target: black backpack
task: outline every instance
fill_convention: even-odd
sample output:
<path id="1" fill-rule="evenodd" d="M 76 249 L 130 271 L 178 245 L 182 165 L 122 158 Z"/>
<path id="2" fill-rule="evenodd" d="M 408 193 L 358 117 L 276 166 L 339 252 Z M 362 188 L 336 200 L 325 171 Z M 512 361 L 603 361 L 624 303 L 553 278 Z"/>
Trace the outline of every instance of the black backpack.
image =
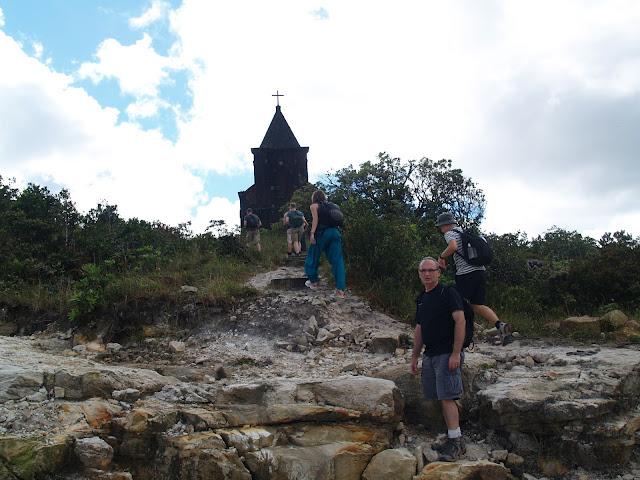
<path id="1" fill-rule="evenodd" d="M 304 221 L 304 215 L 302 212 L 295 210 L 297 211 L 289 212 L 288 213 L 289 220 L 288 224 L 289 228 L 297 228 L 303 225 Z"/>
<path id="2" fill-rule="evenodd" d="M 245 219 L 247 228 L 249 228 L 253 229 L 258 227 L 259 223 L 259 218 L 254 214 L 250 214 L 245 217 Z"/>
<path id="3" fill-rule="evenodd" d="M 461 255 L 468 264 L 475 266 L 482 266 L 489 265 L 493 258 L 493 251 L 487 239 L 469 230 L 464 230 L 454 229 L 452 230 L 460 234 L 461 240 L 461 251 L 455 251 L 460 255 Z"/>
<path id="4" fill-rule="evenodd" d="M 344 220 L 344 216 L 339 207 L 335 204 L 331 202 L 321 202 L 318 207 L 318 215 L 320 224 L 326 227 L 339 227 L 343 226 Z"/>
<path id="5" fill-rule="evenodd" d="M 460 296 L 462 300 L 465 320 L 465 338 L 463 344 L 463 348 L 466 348 L 473 344 L 473 338 L 475 326 L 474 323 L 475 314 L 471 305 L 469 301 L 462 296 L 455 286 L 444 286 L 441 291 L 441 295 L 446 289 L 452 289 L 457 291 Z"/>

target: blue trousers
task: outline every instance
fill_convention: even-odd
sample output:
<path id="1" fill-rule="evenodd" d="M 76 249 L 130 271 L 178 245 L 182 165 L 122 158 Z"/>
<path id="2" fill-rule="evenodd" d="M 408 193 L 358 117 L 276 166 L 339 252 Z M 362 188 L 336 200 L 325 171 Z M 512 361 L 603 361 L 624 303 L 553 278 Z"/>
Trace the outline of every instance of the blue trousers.
<path id="1" fill-rule="evenodd" d="M 337 290 L 346 290 L 346 275 L 343 257 L 342 246 L 342 239 L 341 234 L 338 228 L 327 228 L 318 233 L 315 238 L 317 242 L 309 246 L 304 267 L 305 273 L 311 282 L 318 283 L 318 269 L 320 262 L 322 252 L 325 253 L 332 267 L 332 271 Z"/>

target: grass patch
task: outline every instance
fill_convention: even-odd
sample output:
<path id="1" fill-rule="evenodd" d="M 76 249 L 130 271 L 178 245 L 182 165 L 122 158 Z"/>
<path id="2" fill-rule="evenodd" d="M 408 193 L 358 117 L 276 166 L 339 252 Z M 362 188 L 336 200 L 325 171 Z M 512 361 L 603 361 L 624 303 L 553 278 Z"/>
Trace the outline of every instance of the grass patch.
<path id="1" fill-rule="evenodd" d="M 236 250 L 228 254 L 220 249 L 187 248 L 159 260 L 147 271 L 139 268 L 119 271 L 110 263 L 85 265 L 82 276 L 76 281 L 66 278 L 53 285 L 23 283 L 0 289 L 0 304 L 16 307 L 21 307 L 34 312 L 54 312 L 64 316 L 73 311 L 73 317 L 79 324 L 89 320 L 105 307 L 117 304 L 122 305 L 132 301 L 178 302 L 185 297 L 180 288 L 183 284 L 198 287 L 197 300 L 205 304 L 228 307 L 243 299 L 255 296 L 257 292 L 245 283 L 250 277 L 260 272 L 272 269 L 279 265 L 286 251 L 286 238 L 284 230 L 262 231 L 262 253 L 249 250 L 244 246 L 244 238 L 232 236 L 225 245 Z"/>

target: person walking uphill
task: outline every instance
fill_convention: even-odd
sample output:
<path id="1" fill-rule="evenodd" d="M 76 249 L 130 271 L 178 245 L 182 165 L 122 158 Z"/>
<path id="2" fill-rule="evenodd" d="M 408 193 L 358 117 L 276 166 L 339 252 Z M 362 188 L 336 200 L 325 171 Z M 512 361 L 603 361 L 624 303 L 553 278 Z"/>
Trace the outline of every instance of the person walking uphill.
<path id="1" fill-rule="evenodd" d="M 486 305 L 486 270 L 484 266 L 472 265 L 463 255 L 462 232 L 459 228 L 453 214 L 447 212 L 440 214 L 437 218 L 436 225 L 444 236 L 447 246 L 438 259 L 438 263 L 442 270 L 446 268 L 446 258 L 453 255 L 456 269 L 455 282 L 460 294 L 469 301 L 475 314 L 479 315 L 485 319 L 491 326 L 495 326 L 501 337 L 501 344 L 505 345 L 513 341 L 511 324 L 501 322 L 495 312 Z"/>
<path id="2" fill-rule="evenodd" d="M 261 219 L 255 214 L 254 214 L 252 209 L 248 208 L 246 211 L 246 215 L 244 218 L 244 227 L 246 230 L 246 236 L 248 245 L 251 246 L 255 245 L 257 251 L 261 253 L 260 235 Z"/>
<path id="3" fill-rule="evenodd" d="M 290 203 L 289 209 L 285 214 L 283 218 L 283 222 L 287 229 L 286 231 L 287 239 L 287 252 L 289 256 L 294 252 L 297 256 L 301 251 L 301 239 L 303 238 L 305 229 L 308 225 L 308 224 L 302 211 L 297 210 L 295 203 Z"/>
<path id="4" fill-rule="evenodd" d="M 312 216 L 312 223 L 310 233 L 310 246 L 307 253 L 304 269 L 308 279 L 305 285 L 313 289 L 317 288 L 319 284 L 318 270 L 322 252 L 325 253 L 332 267 L 332 271 L 336 287 L 336 295 L 340 298 L 346 297 L 346 276 L 342 248 L 342 237 L 339 227 L 342 223 L 342 213 L 336 205 L 328 202 L 325 193 L 317 189 L 312 195 L 310 208 Z"/>
<path id="5" fill-rule="evenodd" d="M 418 272 L 424 290 L 417 299 L 413 347 L 410 370 L 415 375 L 418 371 L 418 362 L 423 345 L 425 349 L 422 361 L 422 378 L 423 394 L 427 400 L 440 400 L 443 415 L 448 431 L 447 443 L 438 448 L 441 461 L 456 461 L 466 452 L 459 422 L 459 413 L 456 401 L 462 394 L 463 389 L 461 371 L 464 356 L 463 347 L 465 338 L 466 324 L 463 301 L 456 289 L 440 285 L 440 268 L 437 261 L 431 257 L 426 257 L 419 263 Z"/>

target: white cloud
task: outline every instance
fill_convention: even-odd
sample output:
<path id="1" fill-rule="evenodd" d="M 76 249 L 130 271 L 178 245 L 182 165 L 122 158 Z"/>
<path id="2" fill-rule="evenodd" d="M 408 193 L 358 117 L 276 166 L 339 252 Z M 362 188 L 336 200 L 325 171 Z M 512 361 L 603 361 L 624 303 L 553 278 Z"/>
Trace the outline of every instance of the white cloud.
<path id="1" fill-rule="evenodd" d="M 127 106 L 126 111 L 129 118 L 133 120 L 155 117 L 160 109 L 171 107 L 168 103 L 156 98 L 152 99 L 145 98 L 132 103 Z"/>
<path id="2" fill-rule="evenodd" d="M 489 3 L 411 0 L 390 6 L 382 2 L 283 0 L 275 10 L 267 1 L 213 2 L 185 0 L 176 11 L 167 11 L 171 32 L 178 40 L 166 56 L 158 54 L 149 35 L 129 46 L 108 38 L 97 49 L 95 61 L 82 64 L 79 75 L 97 82 L 107 78 L 117 79 L 123 92 L 136 98 L 127 110 L 131 119 L 146 118 L 169 106 L 157 94 L 174 69 L 188 68 L 193 105 L 189 112 L 178 112 L 178 140 L 172 145 L 155 132 L 144 132 L 133 124 L 116 125 L 117 112 L 99 107 L 83 90 L 69 88 L 70 79 L 53 72 L 34 60 L 16 59 L 24 76 L 1 76 L 3 102 L 13 105 L 2 118 L 11 118 L 10 129 L 0 132 L 0 163 L 7 162 L 7 151 L 19 163 L 12 170 L 50 176 L 63 184 L 73 183 L 86 198 L 118 199 L 123 211 L 148 212 L 147 218 L 187 220 L 195 210 L 199 226 L 216 217 L 207 208 L 230 211 L 235 203 L 203 199 L 202 180 L 192 173 L 235 173 L 252 169 L 251 148 L 259 145 L 274 112 L 274 90 L 284 91 L 283 112 L 301 144 L 310 147 L 309 166 L 312 179 L 328 170 L 373 159 L 380 150 L 405 158 L 451 158 L 486 191 L 488 202 L 485 228 L 499 233 L 519 229 L 534 235 L 554 225 L 591 232 L 624 229 L 638 235 L 640 167 L 635 164 L 640 144 L 636 130 L 640 117 L 640 63 L 635 49 L 640 41 L 640 4 L 632 0 L 601 2 L 534 0 L 515 2 L 496 0 Z M 156 196 L 146 184 L 149 174 L 165 194 L 156 205 L 137 206 L 134 193 L 140 188 L 153 204 Z M 158 17 L 161 1 L 155 3 L 131 25 L 143 27 Z M 169 206 L 170 174 L 175 177 L 176 189 Z M 331 14 L 318 22 L 319 8 Z M 39 142 L 32 142 L 33 132 L 38 131 Z"/>
<path id="3" fill-rule="evenodd" d="M 34 56 L 39 59 L 41 59 L 44 48 L 42 43 L 34 40 L 33 44 Z"/>
<path id="4" fill-rule="evenodd" d="M 223 220 L 228 228 L 233 228 L 239 226 L 239 217 L 240 205 L 239 201 L 232 202 L 228 199 L 223 197 L 214 197 L 198 208 L 192 220 L 192 227 L 195 232 L 203 232 L 209 225 L 212 220 Z"/>
<path id="5" fill-rule="evenodd" d="M 175 147 L 156 131 L 145 131 L 130 123 L 117 124 L 118 111 L 102 107 L 82 89 L 72 87 L 73 79 L 55 72 L 24 52 L 19 45 L 0 31 L 0 54 L 7 67 L 0 79 L 0 117 L 13 119 L 0 130 L 0 165 L 3 177 L 15 177 L 22 183 L 36 179 L 40 182 L 68 187 L 80 210 L 86 211 L 102 201 L 117 204 L 122 215 L 129 217 L 134 216 L 150 220 L 158 219 L 173 225 L 190 219 L 192 211 L 200 205 L 204 183 L 190 171 L 176 154 Z"/>
<path id="6" fill-rule="evenodd" d="M 129 21 L 129 25 L 133 28 L 138 29 L 146 27 L 166 17 L 167 14 L 170 8 L 169 4 L 165 1 L 161 0 L 153 0 L 149 8 L 138 17 L 132 18 Z"/>
<path id="7" fill-rule="evenodd" d="M 104 40 L 100 45 L 96 54 L 97 62 L 88 62 L 81 65 L 78 72 L 79 78 L 90 78 L 94 83 L 98 83 L 104 79 L 113 78 L 117 80 L 122 92 L 137 97 L 149 96 L 153 97 L 157 96 L 160 84 L 168 78 L 168 70 L 171 66 L 171 59 L 158 54 L 152 46 L 152 39 L 148 34 L 144 34 L 142 38 L 132 45 L 123 45 L 115 39 Z"/>

